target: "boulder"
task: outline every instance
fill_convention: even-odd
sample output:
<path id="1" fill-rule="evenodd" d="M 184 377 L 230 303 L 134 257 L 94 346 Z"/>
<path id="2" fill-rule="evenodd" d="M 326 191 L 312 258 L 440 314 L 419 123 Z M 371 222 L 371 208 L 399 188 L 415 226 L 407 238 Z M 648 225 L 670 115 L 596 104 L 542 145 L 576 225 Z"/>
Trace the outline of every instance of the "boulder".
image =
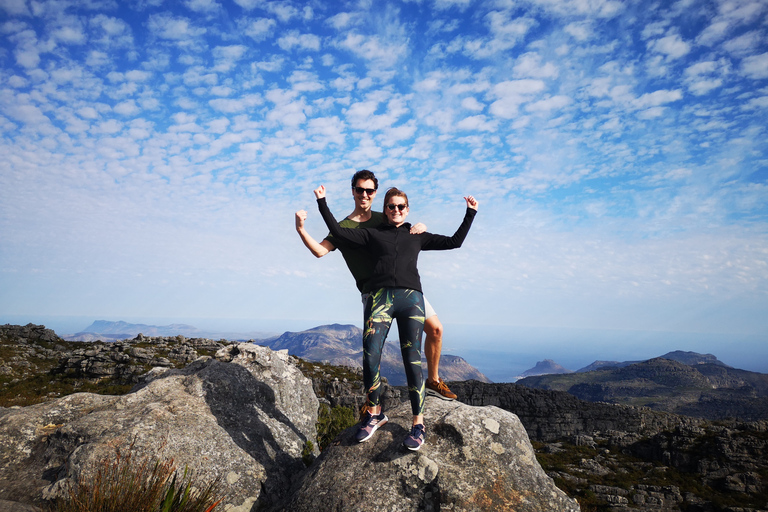
<path id="1" fill-rule="evenodd" d="M 154 368 L 128 395 L 112 396 L 79 393 L 41 404 L 22 408 L 0 409 L 0 504 L 4 499 L 23 511 L 22 505 L 39 504 L 65 494 L 68 484 L 92 476 L 100 463 L 114 456 L 116 448 L 131 449 L 134 455 L 163 460 L 173 459 L 178 468 L 189 467 L 201 482 L 221 478 L 222 511 L 247 512 L 256 506 L 268 506 L 281 499 L 294 478 L 305 469 L 301 454 L 309 441 L 315 444 L 318 403 L 310 382 L 291 361 L 287 353 L 245 343 L 222 348 L 215 358 L 203 357 L 181 370 Z"/>
<path id="2" fill-rule="evenodd" d="M 423 510 L 489 511 L 502 510 L 509 512 L 563 512 L 580 511 L 579 505 L 564 494 L 544 472 L 537 461 L 526 431 L 516 415 L 493 406 L 475 407 L 457 402 L 428 397 L 425 418 L 427 441 L 418 452 L 412 452 L 402 447 L 402 442 L 410 430 L 411 412 L 409 402 L 401 403 L 386 411 L 389 421 L 366 443 L 357 443 L 354 439 L 356 426 L 345 430 L 318 458 L 291 491 L 288 498 L 274 507 L 272 511 L 313 512 L 324 510 L 365 512 L 384 510 L 392 512 Z"/>

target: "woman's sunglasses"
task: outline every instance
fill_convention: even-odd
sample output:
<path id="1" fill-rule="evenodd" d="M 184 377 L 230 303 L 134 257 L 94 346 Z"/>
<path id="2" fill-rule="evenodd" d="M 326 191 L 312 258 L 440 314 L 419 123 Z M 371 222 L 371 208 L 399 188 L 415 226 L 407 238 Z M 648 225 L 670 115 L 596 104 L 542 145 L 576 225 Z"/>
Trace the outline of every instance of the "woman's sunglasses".
<path id="1" fill-rule="evenodd" d="M 393 204 L 388 204 L 386 205 L 389 210 L 393 211 L 397 208 L 401 213 L 406 207 L 407 209 L 407 204 L 395 204 L 391 203 Z"/>

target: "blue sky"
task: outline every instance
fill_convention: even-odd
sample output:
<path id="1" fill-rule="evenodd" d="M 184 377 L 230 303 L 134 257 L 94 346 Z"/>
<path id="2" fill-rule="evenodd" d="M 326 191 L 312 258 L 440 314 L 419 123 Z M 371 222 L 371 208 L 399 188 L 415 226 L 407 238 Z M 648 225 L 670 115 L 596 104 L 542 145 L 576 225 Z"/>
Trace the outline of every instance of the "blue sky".
<path id="1" fill-rule="evenodd" d="M 302 245 L 292 226 L 294 210 L 309 209 L 308 229 L 320 239 L 326 231 L 316 211 L 312 189 L 324 183 L 337 218 L 352 211 L 349 177 L 358 168 L 373 169 L 384 187 L 397 186 L 409 192 L 412 219 L 426 223 L 430 231 L 450 234 L 459 225 L 467 193 L 480 199 L 480 212 L 463 249 L 422 255 L 420 265 L 425 291 L 446 325 L 481 325 L 512 333 L 525 328 L 617 333 L 606 346 L 578 342 L 590 363 L 610 346 L 641 353 L 645 342 L 621 332 L 655 332 L 673 348 L 713 350 L 720 358 L 736 340 L 752 347 L 751 361 L 768 369 L 768 243 L 766 214 L 768 167 L 768 4 L 762 0 L 664 2 L 459 0 L 356 2 L 209 1 L 0 1 L 0 315 L 9 318 L 65 317 L 160 322 L 229 319 L 240 328 L 286 330 L 333 322 L 360 323 L 361 309 L 352 280 L 337 253 L 316 261 Z M 446 348 L 464 349 L 475 342 L 446 330 Z M 720 341 L 697 346 L 695 333 Z M 509 349 L 510 340 L 489 341 Z"/>

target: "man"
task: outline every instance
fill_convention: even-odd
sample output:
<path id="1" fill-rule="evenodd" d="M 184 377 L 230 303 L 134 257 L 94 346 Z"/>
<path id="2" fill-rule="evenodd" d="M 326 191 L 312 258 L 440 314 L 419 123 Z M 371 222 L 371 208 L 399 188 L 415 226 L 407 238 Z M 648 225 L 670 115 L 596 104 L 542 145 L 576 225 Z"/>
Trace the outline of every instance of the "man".
<path id="1" fill-rule="evenodd" d="M 355 173 L 352 179 L 352 191 L 355 207 L 352 213 L 339 223 L 340 227 L 353 228 L 376 227 L 384 221 L 383 213 L 372 210 L 372 205 L 378 189 L 378 181 L 373 172 L 365 169 Z M 441 356 L 443 327 L 431 305 L 425 300 L 425 354 L 427 362 L 428 376 L 425 386 L 427 394 L 448 400 L 453 400 L 457 397 L 439 376 L 439 360 Z M 351 273 L 355 279 L 357 287 L 362 293 L 363 287 L 373 273 L 373 260 L 365 249 L 349 247 L 339 244 L 339 248 Z M 306 211 L 302 210 L 295 213 L 296 229 L 304 244 L 319 259 L 338 247 L 330 234 L 320 244 L 310 236 L 304 226 L 307 215 Z M 425 231 L 425 225 L 418 223 L 411 229 L 411 233 L 420 233 Z M 367 297 L 363 296 L 363 304 Z"/>

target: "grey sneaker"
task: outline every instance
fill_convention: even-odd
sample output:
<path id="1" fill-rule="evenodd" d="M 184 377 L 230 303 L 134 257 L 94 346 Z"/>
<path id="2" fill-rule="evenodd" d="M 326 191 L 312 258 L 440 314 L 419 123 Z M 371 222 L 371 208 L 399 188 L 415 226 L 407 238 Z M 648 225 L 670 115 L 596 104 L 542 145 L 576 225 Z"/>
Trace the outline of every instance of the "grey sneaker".
<path id="1" fill-rule="evenodd" d="M 381 426 L 387 423 L 388 419 L 386 415 L 382 412 L 375 416 L 366 411 L 360 425 L 355 437 L 358 442 L 364 442 L 371 438 L 377 429 Z"/>
<path id="2" fill-rule="evenodd" d="M 403 445 L 410 450 L 414 451 L 418 451 L 425 442 L 425 434 L 424 425 L 418 424 L 413 426 L 410 433 L 408 437 L 404 440 Z"/>

